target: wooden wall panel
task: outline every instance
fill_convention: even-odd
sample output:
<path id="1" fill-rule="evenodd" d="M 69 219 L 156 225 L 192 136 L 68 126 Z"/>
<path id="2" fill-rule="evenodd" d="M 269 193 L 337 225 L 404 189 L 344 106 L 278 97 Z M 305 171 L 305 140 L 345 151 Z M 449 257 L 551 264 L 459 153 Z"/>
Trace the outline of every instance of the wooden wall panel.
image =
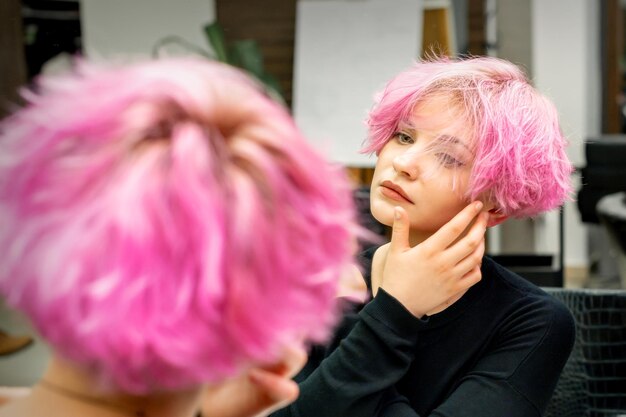
<path id="1" fill-rule="evenodd" d="M 423 22 L 422 57 L 435 56 L 451 56 L 450 28 L 448 24 L 449 18 L 447 8 L 438 8 L 436 9 L 424 9 Z"/>
<path id="2" fill-rule="evenodd" d="M 17 89 L 26 82 L 26 67 L 24 53 L 21 10 L 21 4 L 20 0 L 0 0 L 0 118 L 7 114 L 12 104 L 16 103 L 18 96 Z"/>
<path id="3" fill-rule="evenodd" d="M 216 0 L 216 12 L 217 20 L 224 28 L 226 40 L 231 41 L 250 39 L 257 41 L 264 57 L 264 64 L 267 72 L 277 78 L 283 91 L 287 104 L 291 107 L 295 34 L 296 0 L 265 0 L 261 1 L 247 0 Z"/>
<path id="4" fill-rule="evenodd" d="M 347 167 L 347 173 L 350 179 L 354 185 L 358 187 L 367 186 L 371 184 L 374 172 L 374 168 L 351 167 Z"/>
<path id="5" fill-rule="evenodd" d="M 623 50 L 623 44 L 622 11 L 618 0 L 604 0 L 601 5 L 602 24 L 603 66 L 603 72 L 602 76 L 603 82 L 602 129 L 603 133 L 621 133 L 622 129 L 620 116 L 621 108 L 620 110 L 619 98 L 622 94 L 622 75 L 621 62 Z"/>
<path id="6" fill-rule="evenodd" d="M 467 15 L 468 23 L 468 53 L 472 55 L 484 55 L 486 51 L 485 20 L 485 11 L 484 0 L 468 0 L 468 17 Z"/>

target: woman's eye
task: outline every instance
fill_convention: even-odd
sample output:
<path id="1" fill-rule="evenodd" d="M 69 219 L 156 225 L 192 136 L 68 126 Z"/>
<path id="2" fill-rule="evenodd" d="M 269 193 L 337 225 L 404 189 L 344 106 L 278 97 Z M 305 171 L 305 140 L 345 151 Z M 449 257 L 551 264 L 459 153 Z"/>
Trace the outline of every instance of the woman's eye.
<path id="1" fill-rule="evenodd" d="M 393 136 L 400 144 L 410 144 L 414 143 L 414 141 L 412 137 L 404 133 L 400 132 L 396 132 Z"/>
<path id="2" fill-rule="evenodd" d="M 464 165 L 464 163 L 451 155 L 446 153 L 438 153 L 436 155 L 443 165 L 447 167 L 460 167 Z"/>

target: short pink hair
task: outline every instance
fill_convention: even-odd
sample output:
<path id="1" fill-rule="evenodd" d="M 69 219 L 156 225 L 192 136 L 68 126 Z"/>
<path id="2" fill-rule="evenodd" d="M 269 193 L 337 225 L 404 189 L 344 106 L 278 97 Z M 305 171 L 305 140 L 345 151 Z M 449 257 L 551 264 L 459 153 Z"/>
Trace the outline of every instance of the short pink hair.
<path id="1" fill-rule="evenodd" d="M 517 66 L 507 61 L 490 57 L 476 57 L 459 60 L 440 58 L 417 63 L 391 80 L 379 95 L 367 121 L 369 132 L 363 153 L 378 153 L 393 135 L 400 123 L 408 121 L 417 105 L 439 97 L 450 99 L 450 105 L 460 116 L 459 123 L 469 126 L 472 131 L 471 146 L 475 154 L 467 197 L 471 199 L 479 198 L 493 202 L 501 213 L 517 217 L 533 216 L 541 212 L 556 208 L 569 199 L 572 191 L 570 177 L 573 168 L 565 152 L 567 142 L 560 129 L 557 110 L 551 101 L 535 89 Z"/>
<path id="2" fill-rule="evenodd" d="M 11 305 L 25 312 L 57 353 L 95 374 L 104 388 L 137 394 L 185 388 L 233 375 L 252 363 L 275 360 L 285 346 L 326 337 L 336 316 L 335 296 L 339 274 L 353 261 L 354 235 L 357 229 L 349 182 L 340 167 L 329 165 L 304 139 L 285 109 L 266 97 L 256 83 L 232 67 L 197 59 L 171 59 L 123 66 L 80 64 L 73 75 L 40 80 L 35 91 L 25 93 L 29 104 L 0 124 L 0 232 L 0 291 Z"/>

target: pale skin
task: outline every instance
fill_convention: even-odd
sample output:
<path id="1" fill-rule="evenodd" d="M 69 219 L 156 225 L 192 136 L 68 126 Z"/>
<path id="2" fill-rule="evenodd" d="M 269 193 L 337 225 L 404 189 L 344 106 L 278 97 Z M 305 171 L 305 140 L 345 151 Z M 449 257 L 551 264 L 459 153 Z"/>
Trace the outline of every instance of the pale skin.
<path id="1" fill-rule="evenodd" d="M 41 379 L 71 392 L 92 400 L 90 401 L 78 400 L 74 397 L 62 394 L 39 383 L 33 386 L 29 395 L 23 398 L 12 401 L 0 409 L 0 416 L 30 416 L 34 417 L 45 416 L 55 417 L 68 416 L 112 417 L 128 415 L 133 415 L 134 410 L 142 410 L 150 417 L 154 416 L 159 417 L 169 415 L 192 416 L 198 407 L 202 392 L 202 387 L 192 388 L 188 390 L 144 396 L 134 396 L 117 393 L 103 393 L 98 390 L 91 374 L 87 371 L 78 367 L 74 364 L 54 355 L 50 361 Z"/>
<path id="2" fill-rule="evenodd" d="M 372 287 L 375 294 L 380 287 L 394 297 L 418 318 L 439 313 L 462 297 L 467 290 L 481 279 L 480 264 L 484 251 L 484 239 L 486 216 L 480 212 L 483 203 L 477 202 L 470 205 L 437 233 L 421 244 L 412 247 L 408 242 L 410 232 L 407 213 L 401 207 L 396 209 L 397 217 L 393 224 L 391 242 L 379 248 L 374 256 L 372 267 Z M 474 223 L 462 238 L 458 238 L 474 220 Z"/>
<path id="3" fill-rule="evenodd" d="M 205 417 L 263 417 L 295 400 L 299 392 L 297 384 L 290 379 L 299 371 L 306 361 L 306 354 L 302 348 L 286 349 L 282 359 L 275 363 L 253 367 L 236 378 L 218 384 L 207 386 L 200 386 L 181 391 L 156 393 L 144 396 L 134 396 L 123 394 L 105 394 L 94 388 L 95 384 L 89 373 L 55 356 L 41 379 L 48 381 L 80 395 L 94 399 L 95 401 L 82 401 L 51 390 L 40 384 L 35 384 L 27 395 L 11 399 L 0 407 L 0 417 L 18 417 L 22 416 L 35 417 L 69 417 L 76 416 L 105 417 L 114 417 L 134 415 L 134 410 L 142 410 L 147 417 L 195 417 L 200 410 Z M 102 406 L 103 401 L 114 406 Z"/>
<path id="4" fill-rule="evenodd" d="M 391 243 L 381 246 L 375 253 L 372 266 L 372 287 L 375 294 L 380 287 L 394 297 L 418 318 L 440 312 L 462 297 L 467 290 L 481 280 L 480 265 L 485 248 L 484 239 L 486 229 L 507 219 L 488 201 L 468 202 L 466 194 L 474 156 L 468 140 L 469 131 L 461 124 L 455 122 L 459 116 L 444 98 L 437 98 L 417 106 L 409 122 L 401 126 L 379 153 L 371 189 L 371 207 L 373 216 L 382 223 L 392 227 Z M 447 145 L 437 148 L 442 140 Z"/>
<path id="5" fill-rule="evenodd" d="M 306 362 L 307 357 L 304 349 L 292 348 L 287 350 L 282 361 L 262 367 L 255 367 L 245 374 L 230 381 L 208 388 L 202 401 L 202 414 L 206 417 L 216 416 L 221 417 L 262 417 L 288 405 L 296 399 L 299 394 L 299 387 L 291 378 L 303 367 Z"/>

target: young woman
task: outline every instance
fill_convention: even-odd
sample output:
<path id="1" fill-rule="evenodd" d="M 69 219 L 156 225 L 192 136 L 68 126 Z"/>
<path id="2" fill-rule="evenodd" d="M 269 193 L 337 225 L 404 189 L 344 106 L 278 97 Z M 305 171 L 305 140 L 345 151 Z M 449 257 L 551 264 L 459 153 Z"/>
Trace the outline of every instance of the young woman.
<path id="1" fill-rule="evenodd" d="M 315 347 L 304 370 L 296 377 L 302 393 L 296 402 L 273 415 L 306 417 L 347 416 L 529 417 L 543 414 L 574 342 L 574 321 L 566 308 L 537 287 L 484 256 L 480 271 L 470 268 L 482 255 L 477 229 L 497 225 L 511 216 L 526 217 L 559 207 L 571 192 L 569 178 L 572 168 L 565 154 L 566 142 L 560 130 L 557 113 L 552 103 L 531 86 L 524 74 L 513 64 L 493 58 L 473 58 L 462 60 L 441 59 L 418 63 L 390 81 L 380 95 L 368 118 L 369 138 L 364 150 L 378 156 L 371 188 L 371 211 L 380 222 L 393 227 L 391 242 L 362 254 L 366 284 L 374 298 L 345 317 L 330 345 Z M 468 233 L 455 240 L 463 225 L 455 223 L 463 216 L 472 216 L 468 202 L 475 200 L 482 211 Z M 461 280 L 452 277 L 460 270 L 469 270 Z"/>

